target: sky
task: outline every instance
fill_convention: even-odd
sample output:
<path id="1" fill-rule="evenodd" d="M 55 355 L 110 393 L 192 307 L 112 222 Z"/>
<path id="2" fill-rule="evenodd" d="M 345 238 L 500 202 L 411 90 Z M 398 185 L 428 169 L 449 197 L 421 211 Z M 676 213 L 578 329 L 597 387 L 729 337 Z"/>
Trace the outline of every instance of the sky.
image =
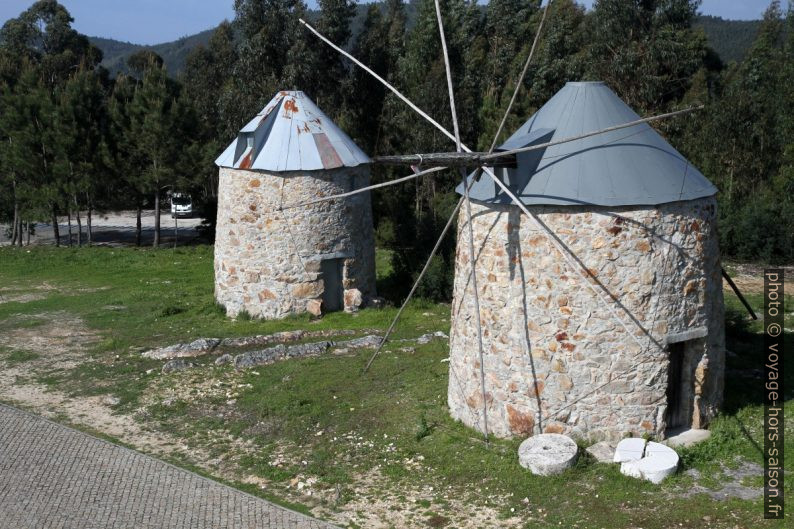
<path id="1" fill-rule="evenodd" d="M 73 27 L 83 34 L 104 37 L 141 44 L 154 44 L 171 41 L 214 27 L 224 19 L 234 18 L 233 0 L 60 0 L 75 20 Z M 747 20 L 760 18 L 771 0 L 702 0 L 701 13 L 730 19 Z M 32 4 L 34 0 L 0 0 L 0 23 L 17 16 Z M 577 0 L 589 8 L 594 0 Z M 310 7 L 316 6 L 316 0 L 307 0 Z"/>

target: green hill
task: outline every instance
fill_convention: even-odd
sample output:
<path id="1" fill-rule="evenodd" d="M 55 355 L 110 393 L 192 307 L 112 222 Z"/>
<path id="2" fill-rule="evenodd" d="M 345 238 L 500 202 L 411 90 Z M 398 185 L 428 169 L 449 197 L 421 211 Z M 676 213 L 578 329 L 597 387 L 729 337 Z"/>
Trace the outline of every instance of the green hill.
<path id="1" fill-rule="evenodd" d="M 740 63 L 757 36 L 760 25 L 760 20 L 743 21 L 735 20 L 727 20 L 713 16 L 699 16 L 694 26 L 703 28 L 707 37 L 710 47 L 716 51 L 725 64 L 735 61 Z"/>
<path id="2" fill-rule="evenodd" d="M 89 37 L 90 41 L 96 46 L 101 49 L 104 55 L 102 65 L 108 69 L 113 76 L 121 72 L 128 73 L 126 62 L 127 58 L 134 52 L 144 49 L 151 49 L 163 58 L 166 66 L 170 74 L 176 76 L 183 69 L 187 55 L 195 46 L 207 44 L 215 28 L 213 28 L 190 36 L 183 37 L 174 41 L 150 46 L 146 46 L 99 37 Z"/>
<path id="3" fill-rule="evenodd" d="M 101 49 L 105 55 L 102 63 L 114 76 L 119 72 L 127 72 L 126 60 L 129 55 L 141 49 L 152 49 L 162 57 L 170 74 L 176 76 L 183 69 L 187 55 L 196 45 L 207 45 L 214 28 L 193 35 L 184 37 L 174 41 L 150 46 L 146 46 L 99 37 L 89 37 L 92 43 Z M 713 16 L 699 16 L 694 26 L 704 29 L 710 46 L 717 52 L 724 62 L 741 61 L 757 35 L 760 20 L 744 21 L 727 20 Z M 355 37 L 361 29 L 369 4 L 358 4 L 356 15 L 350 26 Z M 416 5 L 407 2 L 406 9 L 409 27 L 415 18 Z M 318 12 L 310 11 L 307 17 L 310 21 L 317 18 Z"/>

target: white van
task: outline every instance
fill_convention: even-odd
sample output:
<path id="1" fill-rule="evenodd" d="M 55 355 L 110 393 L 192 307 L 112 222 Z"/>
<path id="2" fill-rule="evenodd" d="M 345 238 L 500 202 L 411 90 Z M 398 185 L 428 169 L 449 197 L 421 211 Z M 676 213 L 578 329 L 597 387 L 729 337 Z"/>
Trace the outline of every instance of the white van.
<path id="1" fill-rule="evenodd" d="M 171 214 L 172 218 L 179 217 L 189 217 L 193 215 L 192 201 L 191 196 L 186 193 L 174 193 L 171 197 Z"/>

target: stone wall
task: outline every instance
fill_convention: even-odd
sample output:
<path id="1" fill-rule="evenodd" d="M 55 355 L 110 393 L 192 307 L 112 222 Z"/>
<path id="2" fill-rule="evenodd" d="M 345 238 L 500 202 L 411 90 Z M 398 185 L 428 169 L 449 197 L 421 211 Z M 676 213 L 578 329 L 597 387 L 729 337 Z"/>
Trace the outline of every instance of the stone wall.
<path id="1" fill-rule="evenodd" d="M 308 311 L 320 314 L 324 284 L 320 266 L 324 259 L 342 259 L 343 268 L 342 277 L 345 310 L 355 310 L 375 294 L 375 262 L 373 224 L 369 193 L 361 193 L 343 200 L 336 200 L 303 207 L 278 211 L 280 205 L 296 204 L 366 186 L 370 183 L 368 165 L 324 171 L 271 173 L 222 168 L 220 174 L 215 251 L 215 295 L 218 302 L 224 305 L 229 316 L 235 316 L 244 309 L 254 317 L 275 318 Z"/>
<path id="2" fill-rule="evenodd" d="M 529 435 L 541 432 L 558 432 L 592 440 L 621 438 L 627 434 L 664 436 L 666 425 L 668 363 L 667 342 L 686 341 L 682 398 L 690 399 L 691 424 L 701 428 L 716 414 L 722 398 L 724 362 L 724 321 L 715 198 L 694 201 L 665 204 L 653 209 L 533 206 L 529 207 L 575 254 L 592 274 L 591 284 L 601 283 L 620 303 L 609 302 L 622 325 L 551 244 L 543 231 L 514 206 L 486 206 L 472 202 L 479 293 L 484 346 L 485 396 L 489 431 L 498 436 Z M 483 401 L 473 293 L 471 286 L 466 214 L 462 207 L 460 217 L 450 341 L 450 373 L 448 399 L 451 415 L 468 425 L 483 431 Z"/>

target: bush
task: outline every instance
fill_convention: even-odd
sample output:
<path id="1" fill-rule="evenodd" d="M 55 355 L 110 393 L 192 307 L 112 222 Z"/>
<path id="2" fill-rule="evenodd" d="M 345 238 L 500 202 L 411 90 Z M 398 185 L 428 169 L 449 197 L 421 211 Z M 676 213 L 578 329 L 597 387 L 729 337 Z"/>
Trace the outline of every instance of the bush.
<path id="1" fill-rule="evenodd" d="M 721 250 L 724 255 L 747 261 L 757 261 L 776 264 L 791 262 L 794 258 L 794 216 L 790 210 L 782 205 L 782 200 L 766 194 L 753 196 L 743 203 L 725 206 L 721 209 L 720 222 Z"/>

